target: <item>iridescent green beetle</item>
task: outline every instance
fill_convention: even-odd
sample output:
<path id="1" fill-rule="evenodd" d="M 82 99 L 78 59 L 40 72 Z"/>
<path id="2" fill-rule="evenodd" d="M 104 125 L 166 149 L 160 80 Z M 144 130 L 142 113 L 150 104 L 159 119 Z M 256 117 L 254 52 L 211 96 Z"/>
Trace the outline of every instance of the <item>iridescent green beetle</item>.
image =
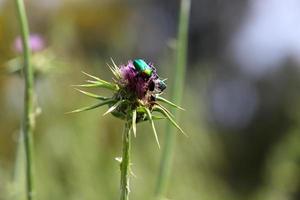
<path id="1" fill-rule="evenodd" d="M 152 75 L 153 71 L 151 67 L 142 59 L 137 59 L 133 61 L 133 64 L 136 70 L 143 75 L 147 77 L 150 77 Z"/>

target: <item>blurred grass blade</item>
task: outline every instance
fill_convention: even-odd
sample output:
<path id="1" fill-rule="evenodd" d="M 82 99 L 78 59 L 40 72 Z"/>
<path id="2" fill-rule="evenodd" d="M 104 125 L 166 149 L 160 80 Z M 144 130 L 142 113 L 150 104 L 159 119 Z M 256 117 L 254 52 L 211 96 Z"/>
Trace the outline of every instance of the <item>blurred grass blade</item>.
<path id="1" fill-rule="evenodd" d="M 159 142 L 157 133 L 155 127 L 152 117 L 152 115 L 149 109 L 145 107 L 144 110 L 145 110 L 147 115 L 149 119 L 149 121 L 152 127 L 155 138 L 158 146 L 160 149 L 160 143 Z"/>
<path id="2" fill-rule="evenodd" d="M 101 100 L 107 100 L 111 98 L 107 97 L 101 96 L 88 92 L 75 88 L 75 90 L 76 90 L 83 94 L 92 98 L 98 99 Z"/>
<path id="3" fill-rule="evenodd" d="M 132 127 L 134 136 L 136 137 L 136 124 L 137 112 L 135 109 L 132 114 Z"/>
<path id="4" fill-rule="evenodd" d="M 116 109 L 120 104 L 124 102 L 124 100 L 121 100 L 119 101 L 114 105 L 109 108 L 103 115 L 104 116 L 109 113 L 110 113 Z"/>
<path id="5" fill-rule="evenodd" d="M 176 50 L 176 67 L 171 69 L 173 73 L 172 76 L 176 77 L 171 85 L 171 102 L 174 102 L 174 104 L 181 105 L 183 94 L 187 61 L 187 54 L 188 32 L 189 16 L 190 14 L 191 0 L 181 0 L 178 30 Z M 156 184 L 155 193 L 156 197 L 160 198 L 163 197 L 166 192 L 167 188 L 168 180 L 171 173 L 172 168 L 173 156 L 173 151 L 175 143 L 175 134 L 171 134 L 176 130 L 168 123 L 166 126 L 166 132 L 164 141 L 165 143 L 162 150 L 162 155 L 160 163 L 160 167 L 158 177 Z M 180 115 L 177 109 L 173 108 L 170 110 L 179 121 Z M 169 118 L 173 125 L 177 125 L 174 121 Z"/>
<path id="6" fill-rule="evenodd" d="M 22 131 L 20 131 L 18 138 L 16 153 L 14 168 L 13 175 L 12 191 L 10 191 L 13 198 L 11 199 L 25 199 L 26 195 L 26 176 L 24 168 L 25 164 L 26 164 L 25 153 L 24 148 L 25 150 L 24 143 L 24 135 Z"/>
<path id="7" fill-rule="evenodd" d="M 109 100 L 104 101 L 94 105 L 88 106 L 74 110 L 66 113 L 66 114 L 75 113 L 81 112 L 89 110 L 100 107 L 107 104 L 115 102 L 115 100 L 113 100 L 109 99 Z"/>
<path id="8" fill-rule="evenodd" d="M 166 99 L 160 96 L 156 97 L 157 100 L 165 103 L 179 109 L 184 111 L 185 109 L 181 107 Z"/>
<path id="9" fill-rule="evenodd" d="M 180 127 L 175 121 L 164 109 L 159 106 L 155 106 L 154 108 L 154 112 L 155 111 L 162 113 L 165 117 L 166 115 L 166 117 L 178 130 L 186 136 L 188 137 L 188 136 Z"/>

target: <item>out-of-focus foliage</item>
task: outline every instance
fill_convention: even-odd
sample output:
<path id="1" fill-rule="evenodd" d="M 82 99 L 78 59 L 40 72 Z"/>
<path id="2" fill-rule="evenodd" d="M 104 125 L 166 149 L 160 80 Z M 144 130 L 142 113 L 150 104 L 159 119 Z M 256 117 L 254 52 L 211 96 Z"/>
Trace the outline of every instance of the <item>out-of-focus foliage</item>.
<path id="1" fill-rule="evenodd" d="M 170 181 L 168 197 L 175 200 L 211 200 L 218 199 L 239 200 L 243 199 L 252 200 L 295 200 L 300 199 L 300 157 L 299 72 L 299 57 L 295 49 L 297 42 L 290 42 L 291 34 L 283 32 L 278 36 L 271 32 L 274 22 L 262 14 L 265 12 L 282 17 L 275 24 L 284 24 L 285 30 L 293 31 L 288 25 L 297 14 L 275 14 L 290 5 L 299 5 L 296 0 L 267 0 L 269 11 L 264 11 L 264 4 L 257 0 L 240 1 L 236 0 L 194 0 L 192 4 L 189 47 L 189 62 L 183 107 L 187 110 L 183 114 L 181 124 L 189 135 L 188 139 L 178 133 L 172 177 Z M 37 171 L 37 190 L 39 199 L 48 200 L 117 199 L 119 194 L 119 165 L 113 158 L 121 156 L 121 144 L 122 122 L 110 116 L 101 117 L 105 108 L 84 113 L 69 115 L 63 114 L 82 105 L 89 105 L 92 101 L 73 90 L 69 85 L 82 81 L 82 70 L 106 79 L 112 76 L 106 64 L 112 57 L 118 65 L 132 58 L 142 58 L 155 63 L 162 78 L 172 79 L 172 68 L 174 64 L 174 40 L 176 33 L 179 1 L 142 1 L 136 2 L 116 0 L 112 1 L 67 1 L 51 0 L 35 1 L 26 1 L 31 32 L 40 34 L 44 37 L 48 55 L 40 52 L 47 70 L 36 76 L 36 85 L 38 105 L 41 109 L 35 133 L 35 147 Z M 22 168 L 24 160 L 20 143 L 20 132 L 23 101 L 23 86 L 22 73 L 7 73 L 7 62 L 20 56 L 12 48 L 15 39 L 19 33 L 16 20 L 13 1 L 0 1 L 0 155 L 0 200 L 22 199 L 24 179 Z M 132 179 L 132 199 L 148 199 L 152 197 L 159 164 L 160 151 L 157 147 L 148 124 L 138 124 L 138 138 L 133 138 L 132 159 L 132 168 L 136 177 Z M 270 37 L 253 37 L 260 34 L 255 16 L 264 20 Z M 164 122 L 156 122 L 160 140 L 163 146 Z M 255 73 L 249 73 L 249 67 L 239 60 L 250 57 Z M 262 47 L 255 46 L 261 39 L 267 52 L 259 51 Z M 281 51 L 270 52 L 276 48 L 290 52 L 286 58 Z M 272 38 L 287 45 L 273 46 Z M 254 62 L 256 58 L 265 59 L 271 62 Z M 243 54 L 245 47 L 253 47 L 253 51 L 249 50 Z M 277 58 L 272 63 L 273 55 L 279 55 L 280 63 Z M 292 38 L 296 41 L 300 36 L 295 34 Z M 104 90 L 100 93 L 110 94 Z"/>

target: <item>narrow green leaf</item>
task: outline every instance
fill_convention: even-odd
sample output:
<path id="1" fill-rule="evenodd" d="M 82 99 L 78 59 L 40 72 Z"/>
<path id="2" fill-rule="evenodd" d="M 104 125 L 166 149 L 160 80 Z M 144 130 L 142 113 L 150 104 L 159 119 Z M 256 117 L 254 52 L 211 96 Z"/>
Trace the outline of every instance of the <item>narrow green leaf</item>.
<path id="1" fill-rule="evenodd" d="M 66 113 L 66 114 L 75 113 L 81 112 L 93 109 L 107 104 L 112 103 L 116 100 L 112 100 L 110 99 L 105 101 L 104 101 L 94 105 L 88 106 L 74 110 Z"/>
<path id="2" fill-rule="evenodd" d="M 101 100 L 107 100 L 111 98 L 107 97 L 101 96 L 88 92 L 75 88 L 74 89 L 76 90 L 83 94 L 84 94 L 92 98 L 98 99 Z"/>
<path id="3" fill-rule="evenodd" d="M 75 85 L 71 85 L 74 87 L 83 87 L 87 88 L 100 87 L 108 89 L 115 91 L 119 89 L 118 86 L 110 83 L 107 84 L 98 82 L 94 82 L 94 83 L 85 84 Z"/>
<path id="4" fill-rule="evenodd" d="M 181 107 L 166 99 L 160 96 L 159 96 L 155 98 L 157 99 L 157 100 L 165 103 L 172 106 L 181 110 L 185 110 L 185 109 Z"/>
<path id="5" fill-rule="evenodd" d="M 86 80 L 86 82 L 96 84 L 103 84 L 110 85 L 114 85 L 114 84 L 103 80 L 99 81 L 95 80 L 97 81 L 93 80 Z"/>
<path id="6" fill-rule="evenodd" d="M 149 109 L 144 107 L 144 111 L 145 110 L 147 115 L 149 119 L 149 121 L 152 127 L 155 138 L 158 146 L 160 149 L 160 146 L 157 133 L 155 127 L 152 117 L 152 115 Z"/>
<path id="7" fill-rule="evenodd" d="M 111 60 L 115 69 L 115 70 L 119 70 L 119 68 L 115 63 L 113 59 L 111 57 Z"/>
<path id="8" fill-rule="evenodd" d="M 83 71 L 82 72 L 82 73 L 96 80 L 97 81 L 92 81 L 88 80 L 88 82 L 89 82 L 100 83 L 98 82 L 105 84 L 112 84 L 107 81 L 101 79 L 95 76 L 89 74 Z"/>
<path id="9" fill-rule="evenodd" d="M 137 112 L 135 109 L 132 114 L 132 127 L 134 136 L 136 137 L 136 124 Z"/>
<path id="10" fill-rule="evenodd" d="M 160 107 L 164 110 L 172 117 L 174 117 L 174 115 L 166 108 L 160 104 L 158 103 L 156 103 L 154 104 Z"/>
<path id="11" fill-rule="evenodd" d="M 137 107 L 136 111 L 137 109 L 137 113 L 145 113 L 145 111 L 144 107 Z"/>
<path id="12" fill-rule="evenodd" d="M 155 120 L 159 120 L 166 119 L 166 117 L 155 115 L 152 114 L 152 119 Z"/>
<path id="13" fill-rule="evenodd" d="M 168 118 L 169 121 L 179 130 L 180 130 L 180 132 L 184 134 L 184 135 L 188 137 L 187 135 L 180 127 L 175 121 L 164 109 L 157 105 L 155 106 L 154 106 L 153 110 L 159 112 Z"/>
<path id="14" fill-rule="evenodd" d="M 159 120 L 168 119 L 166 117 L 155 115 L 152 114 L 152 118 L 153 122 L 155 120 Z M 148 121 L 150 119 L 147 117 L 141 121 L 139 121 L 139 123 L 143 123 Z"/>
<path id="15" fill-rule="evenodd" d="M 107 64 L 112 72 L 118 80 L 119 79 L 121 78 L 120 70 L 119 72 L 119 67 L 117 66 L 112 58 L 110 58 L 113 65 L 112 67 L 108 64 Z"/>
<path id="16" fill-rule="evenodd" d="M 107 62 L 107 65 L 111 71 L 117 79 L 120 79 L 121 76 L 119 70 L 114 67 L 111 67 Z"/>
<path id="17" fill-rule="evenodd" d="M 116 109 L 119 105 L 125 101 L 126 100 L 121 100 L 119 101 L 108 109 L 103 115 L 103 116 L 109 113 L 110 113 Z"/>
<path id="18" fill-rule="evenodd" d="M 104 84 L 101 83 L 101 84 L 96 83 L 98 84 L 92 83 L 88 84 L 86 84 L 72 85 L 70 86 L 77 87 L 82 87 L 89 88 L 96 87 L 100 87 Z"/>
<path id="19" fill-rule="evenodd" d="M 114 69 L 107 63 L 107 65 L 112 73 L 113 73 L 115 77 L 118 77 Z"/>
<path id="20" fill-rule="evenodd" d="M 82 72 L 82 73 L 96 80 L 101 81 L 103 81 L 101 79 L 95 76 L 89 74 L 83 71 Z"/>
<path id="21" fill-rule="evenodd" d="M 93 80 L 86 80 L 87 83 L 98 84 L 103 84 L 103 82 L 101 82 Z"/>

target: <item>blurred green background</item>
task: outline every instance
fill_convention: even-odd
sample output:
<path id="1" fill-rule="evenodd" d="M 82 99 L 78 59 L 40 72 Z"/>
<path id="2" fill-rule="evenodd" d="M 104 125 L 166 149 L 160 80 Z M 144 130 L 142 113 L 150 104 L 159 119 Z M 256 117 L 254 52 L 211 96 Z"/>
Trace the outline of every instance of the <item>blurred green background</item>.
<path id="1" fill-rule="evenodd" d="M 298 25 L 300 2 L 296 0 L 221 0 L 193 0 L 190 19 L 187 76 L 183 105 L 185 109 L 179 123 L 188 134 L 188 139 L 178 133 L 172 173 L 167 195 L 170 200 L 300 200 L 300 117 L 299 113 L 300 91 L 300 29 Z M 126 63 L 128 59 L 142 58 L 155 64 L 161 77 L 168 78 L 167 83 L 173 83 L 172 68 L 174 67 L 179 6 L 179 1 L 169 0 L 136 1 L 124 0 L 38 0 L 25 0 L 32 33 L 37 34 L 44 40 L 45 49 L 34 53 L 33 63 L 37 69 L 36 76 L 37 101 L 41 111 L 36 121 L 35 142 L 37 189 L 38 199 L 46 200 L 119 199 L 119 165 L 113 158 L 121 156 L 121 135 L 123 127 L 122 121 L 109 116 L 102 117 L 105 108 L 69 115 L 64 112 L 95 102 L 76 92 L 70 85 L 81 83 L 85 80 L 82 70 L 108 80 L 112 76 L 106 64 L 113 58 L 117 64 Z M 13 66 L 18 66 L 20 53 L 16 52 L 13 44 L 20 33 L 13 1 L 0 0 L 0 166 L 0 200 L 24 199 L 24 158 L 20 136 L 24 83 L 20 72 L 11 73 Z M 161 152 L 156 146 L 149 124 L 139 124 L 137 138 L 133 138 L 132 159 L 134 176 L 131 180 L 131 199 L 149 199 L 153 196 Z M 163 144 L 165 122 L 160 120 L 157 124 L 161 144 Z M 101 94 L 110 94 L 100 90 Z M 167 88 L 165 96 L 169 95 Z"/>

